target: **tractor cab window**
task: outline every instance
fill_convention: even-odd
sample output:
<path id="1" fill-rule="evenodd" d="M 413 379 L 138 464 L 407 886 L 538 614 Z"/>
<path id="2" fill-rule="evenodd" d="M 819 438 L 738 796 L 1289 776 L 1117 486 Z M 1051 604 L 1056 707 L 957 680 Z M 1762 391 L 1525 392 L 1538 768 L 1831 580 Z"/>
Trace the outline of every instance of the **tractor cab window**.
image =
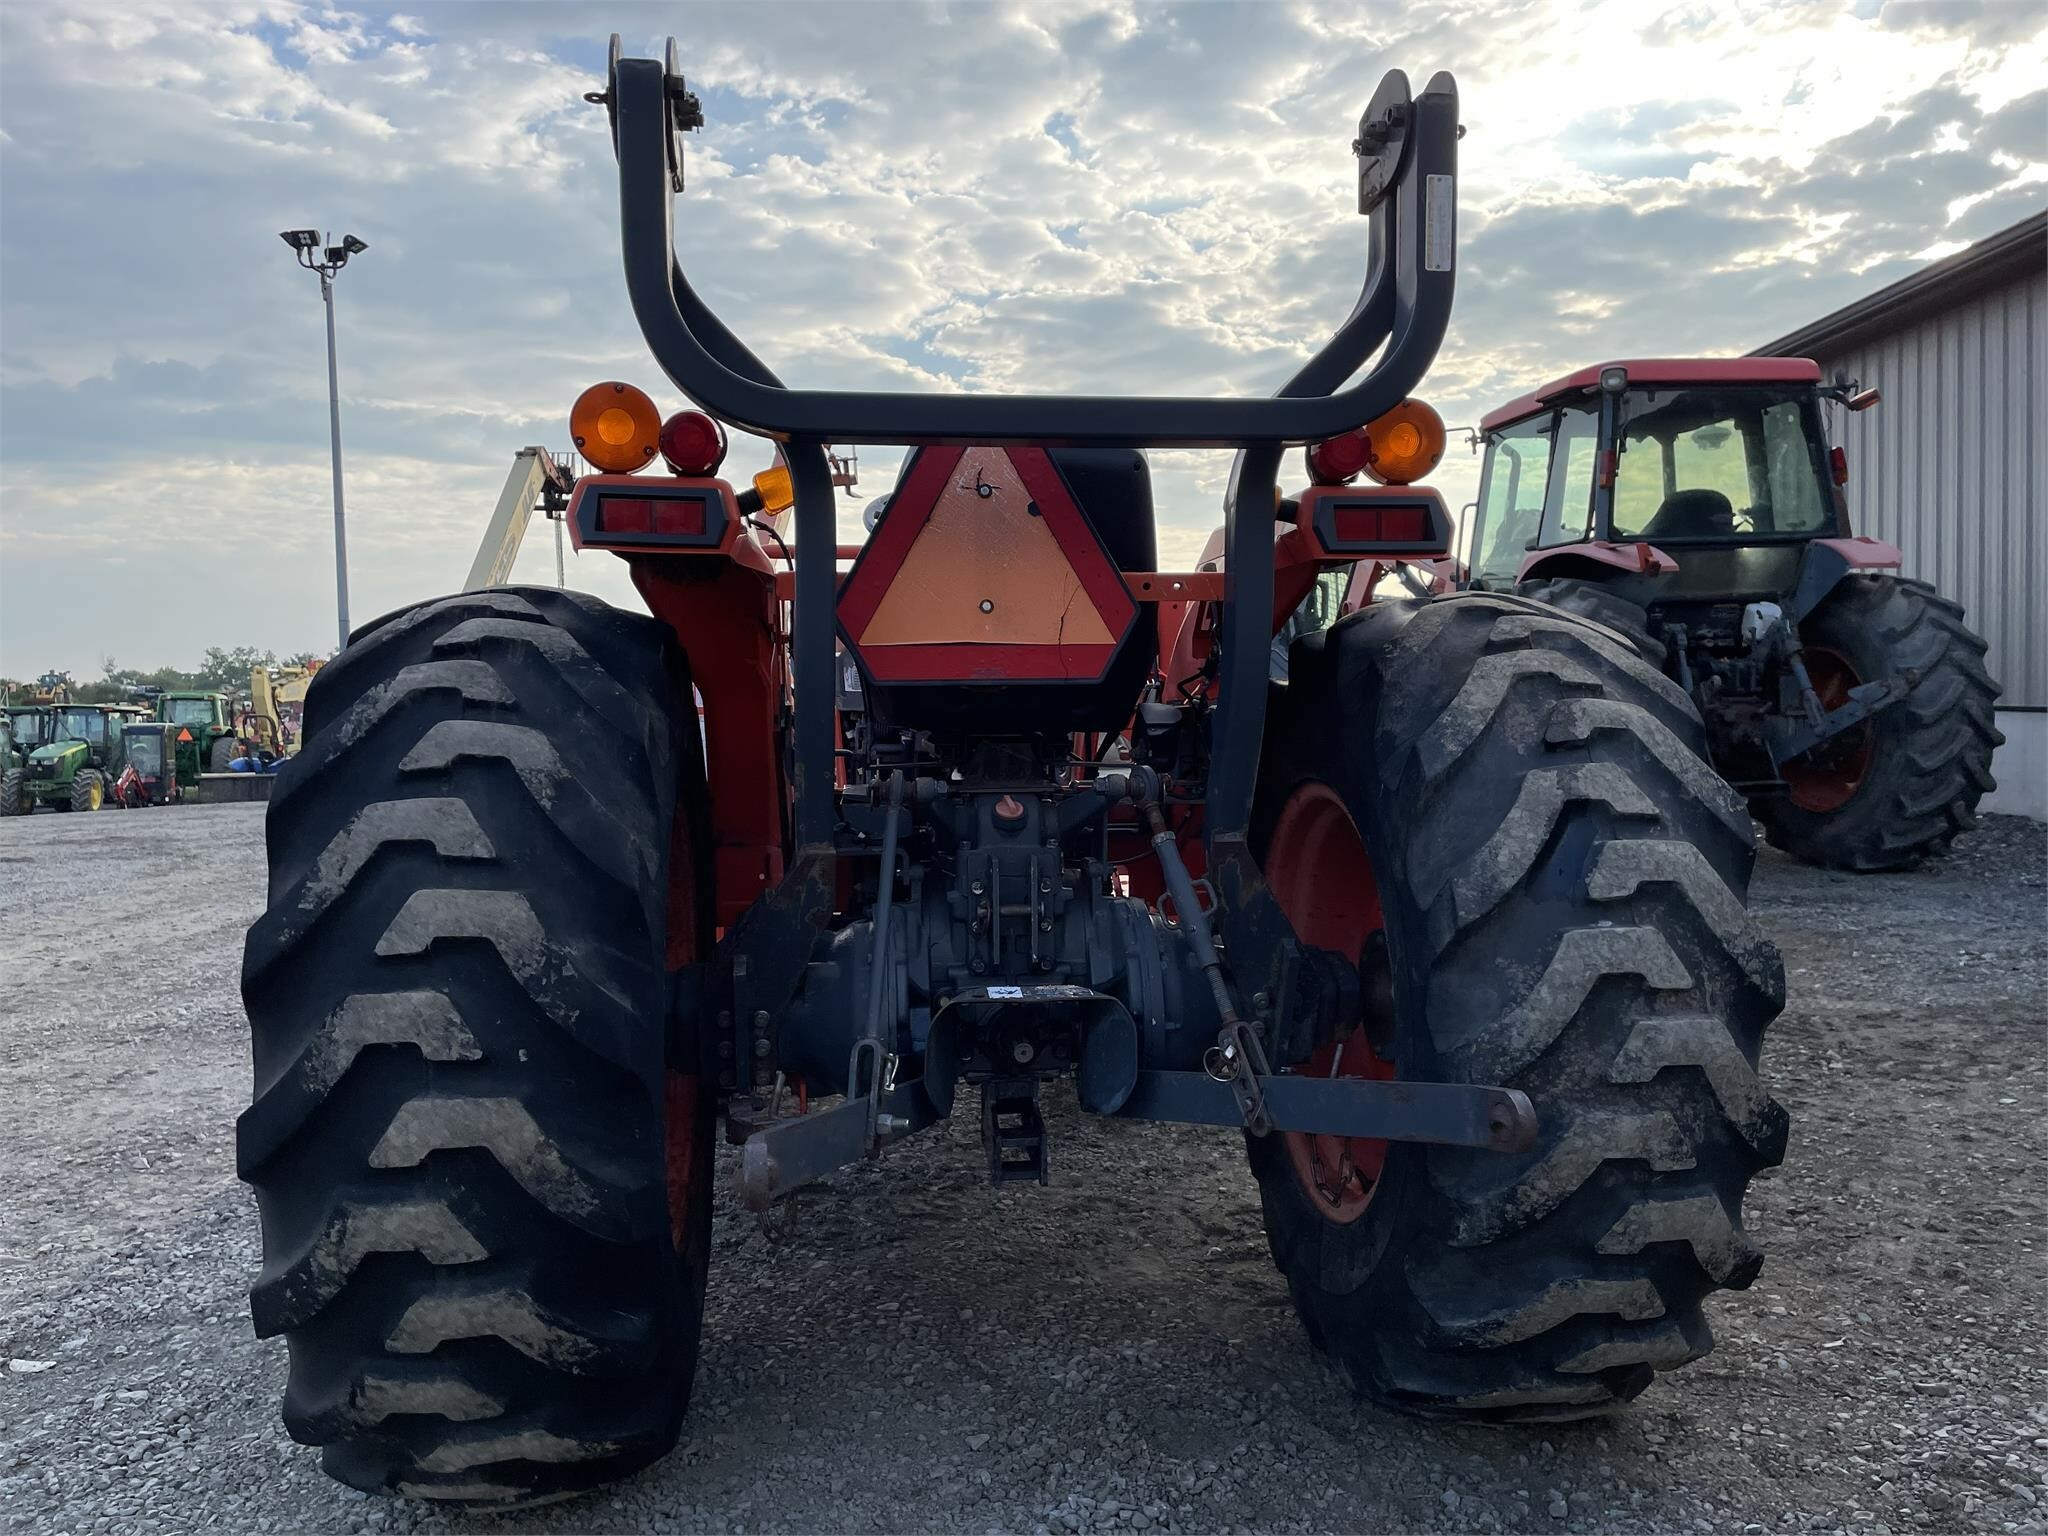
<path id="1" fill-rule="evenodd" d="M 1811 404 L 1786 399 L 1766 407 L 1761 413 L 1765 489 L 1768 527 L 1760 531 L 1783 533 L 1811 533 L 1832 527 L 1833 495 L 1820 478 L 1826 440 Z"/>
<path id="2" fill-rule="evenodd" d="M 1543 547 L 1583 541 L 1589 536 L 1592 511 L 1592 498 L 1598 449 L 1598 411 L 1592 407 L 1578 407 L 1559 411 L 1538 543 Z"/>
<path id="3" fill-rule="evenodd" d="M 25 751 L 41 744 L 44 739 L 43 728 L 46 718 L 38 713 L 26 713 L 11 717 L 12 734 L 17 746 Z"/>
<path id="4" fill-rule="evenodd" d="M 1620 434 L 1621 452 L 1614 491 L 1613 525 L 1617 537 L 1676 541 L 1816 533 L 1832 525 L 1832 507 L 1817 416 L 1811 401 L 1785 390 L 1747 387 L 1714 390 L 1638 391 L 1629 395 Z"/>
<path id="5" fill-rule="evenodd" d="M 105 745 L 106 718 L 99 710 L 92 708 L 66 708 L 57 712 L 52 740 L 81 740 L 97 748 Z"/>
<path id="6" fill-rule="evenodd" d="M 211 698 L 178 698 L 167 701 L 165 716 L 169 723 L 187 726 L 211 726 L 216 722 L 215 703 Z"/>
<path id="7" fill-rule="evenodd" d="M 124 737 L 124 750 L 127 763 L 143 778 L 161 778 L 164 771 L 164 746 L 162 733 L 153 731 L 127 733 Z"/>
<path id="8" fill-rule="evenodd" d="M 1497 584 L 1512 583 L 1526 552 L 1536 538 L 1541 519 L 1552 450 L 1553 416 L 1544 415 L 1497 430 L 1487 438 L 1477 525 L 1469 560 L 1473 577 Z"/>

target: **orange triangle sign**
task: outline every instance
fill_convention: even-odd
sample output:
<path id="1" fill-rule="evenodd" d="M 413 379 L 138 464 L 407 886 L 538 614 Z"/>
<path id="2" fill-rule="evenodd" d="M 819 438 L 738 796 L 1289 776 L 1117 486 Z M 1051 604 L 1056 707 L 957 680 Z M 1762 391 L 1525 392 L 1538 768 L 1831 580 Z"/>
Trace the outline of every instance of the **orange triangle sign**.
<path id="1" fill-rule="evenodd" d="M 1008 457 L 1002 450 L 968 449 L 909 548 L 860 636 L 862 646 L 943 642 L 999 644 L 1102 644 L 1114 641 L 1097 609 L 1084 597 L 1078 576 Z"/>
<path id="2" fill-rule="evenodd" d="M 1042 447 L 918 449 L 878 527 L 841 589 L 838 615 L 851 643 L 877 679 L 903 681 L 1088 681 L 1099 677 L 1135 618 L 1136 604 L 1055 464 Z"/>

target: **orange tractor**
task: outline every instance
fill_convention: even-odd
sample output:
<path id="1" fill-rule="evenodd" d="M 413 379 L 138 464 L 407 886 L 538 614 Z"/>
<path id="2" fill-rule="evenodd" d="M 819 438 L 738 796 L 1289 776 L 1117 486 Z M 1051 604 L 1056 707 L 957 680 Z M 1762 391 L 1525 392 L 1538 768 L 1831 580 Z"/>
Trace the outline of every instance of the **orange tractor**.
<path id="1" fill-rule="evenodd" d="M 1843 448 L 1828 445 L 1825 408 L 1869 409 L 1879 397 L 1842 379 L 1828 385 L 1815 362 L 1795 357 L 1618 361 L 1582 369 L 1490 413 L 1479 428 L 1486 453 L 1471 540 L 1473 587 L 1527 596 L 1608 625 L 1679 685 L 1702 713 L 1715 765 L 1743 793 L 1772 843 L 1811 863 L 1852 870 L 1894 869 L 1945 849 L 1991 789 L 1998 687 L 1985 669 L 1986 643 L 1967 628 L 1962 608 L 1924 583 L 1901 578 L 1898 548 L 1852 531 L 1843 489 L 1850 469 Z"/>
<path id="2" fill-rule="evenodd" d="M 1609 1411 L 1711 1344 L 1701 1301 L 1759 1269 L 1740 1217 L 1748 1180 L 1781 1156 L 1787 1126 L 1756 1073 L 1763 1030 L 1782 1005 L 1781 964 L 1743 906 L 1753 852 L 1743 804 L 1706 765 L 1700 718 L 1684 694 L 1608 630 L 1512 596 L 1363 602 L 1379 566 L 1443 555 L 1451 529 L 1440 497 L 1411 483 L 1441 452 L 1441 429 L 1408 399 L 1442 340 L 1453 300 L 1458 101 L 1451 78 L 1384 80 L 1351 142 L 1371 259 L 1351 316 L 1276 397 L 1210 399 L 817 392 L 789 388 L 714 315 L 675 259 L 684 136 L 702 117 L 675 59 L 622 59 L 615 44 L 605 91 L 618 159 L 627 290 L 656 362 L 699 408 L 663 417 L 641 391 L 607 382 L 577 401 L 571 431 L 592 466 L 567 511 L 578 547 L 623 558 L 650 615 L 554 589 L 488 589 L 415 605 L 362 627 L 309 688 L 302 743 L 271 798 L 269 908 L 249 932 L 242 989 L 254 1032 L 256 1098 L 239 1123 L 240 1170 L 257 1190 L 265 1248 L 254 1319 L 291 1342 L 285 1422 L 356 1487 L 500 1508 L 624 1476 L 675 1443 L 700 1351 L 718 1127 L 736 1144 L 737 1198 L 756 1210 L 961 1113 L 977 1120 L 992 1183 L 1050 1179 L 1053 1093 L 1095 1116 L 1203 1123 L 1244 1138 L 1276 1264 L 1309 1334 L 1378 1402 L 1452 1420 L 1548 1420 Z M 1148 452 L 1222 445 L 1238 451 L 1215 557 L 1193 571 L 1157 569 Z M 914 446 L 865 544 L 838 547 L 829 444 Z M 782 462 L 745 482 L 724 477 L 728 427 L 775 440 Z M 1306 446 L 1308 483 L 1280 492 L 1289 447 Z M 1272 640 L 1308 609 L 1274 682 Z"/>

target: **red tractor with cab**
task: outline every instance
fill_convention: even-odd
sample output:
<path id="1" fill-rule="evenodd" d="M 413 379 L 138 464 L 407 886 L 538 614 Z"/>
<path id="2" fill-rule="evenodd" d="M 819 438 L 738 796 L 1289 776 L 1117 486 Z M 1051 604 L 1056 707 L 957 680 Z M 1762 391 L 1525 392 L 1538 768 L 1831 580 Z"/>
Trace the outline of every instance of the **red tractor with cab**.
<path id="1" fill-rule="evenodd" d="M 697 408 L 667 416 L 627 383 L 596 385 L 571 413 L 587 461 L 567 514 L 578 546 L 625 560 L 648 614 L 557 589 L 492 588 L 417 604 L 364 625 L 309 687 L 300 749 L 268 805 L 269 903 L 245 946 L 256 1097 L 238 1124 L 239 1171 L 257 1190 L 265 1261 L 251 1300 L 258 1332 L 290 1341 L 285 1423 L 357 1488 L 500 1509 L 631 1473 L 675 1444 L 699 1358 L 720 1125 L 743 1205 L 757 1209 L 966 1113 L 994 1184 L 1045 1183 L 1065 1114 L 1204 1124 L 1244 1139 L 1276 1265 L 1309 1336 L 1376 1402 L 1445 1420 L 1549 1420 L 1608 1412 L 1712 1344 L 1702 1300 L 1758 1273 L 1741 1206 L 1751 1176 L 1783 1155 L 1787 1123 L 1757 1074 L 1763 1031 L 1783 1003 L 1782 966 L 1743 904 L 1754 851 L 1743 804 L 1711 769 L 1691 699 L 1609 630 L 1513 596 L 1349 603 L 1382 564 L 1443 556 L 1451 529 L 1441 498 L 1409 482 L 1442 448 L 1409 395 L 1438 350 L 1453 301 L 1458 94 L 1447 74 L 1418 93 L 1389 73 L 1351 137 L 1368 272 L 1351 316 L 1273 398 L 824 393 L 787 386 L 716 317 L 677 261 L 685 134 L 703 120 L 676 60 L 621 58 L 615 38 L 608 81 L 628 294 L 655 361 Z M 1194 571 L 1157 570 L 1149 453 L 1218 445 L 1238 450 L 1215 556 Z M 838 547 L 829 444 L 914 446 L 865 544 Z M 740 483 L 725 476 L 729 427 L 776 442 L 781 462 Z M 1272 679 L 1273 636 L 1313 595 L 1312 614 Z M 1282 496 L 1283 460 L 1309 446 L 1309 484 Z"/>
<path id="2" fill-rule="evenodd" d="M 1997 686 L 1984 667 L 1986 643 L 1967 628 L 1961 606 L 1898 574 L 1900 550 L 1849 528 L 1845 451 L 1829 447 L 1824 408 L 1869 409 L 1878 394 L 1840 379 L 1828 384 L 1810 359 L 1751 358 L 1619 361 L 1581 369 L 1486 415 L 1478 429 L 1485 455 L 1464 580 L 1472 590 L 1514 593 L 1599 622 L 1625 638 L 1685 691 L 1704 719 L 1715 765 L 1744 796 L 1773 844 L 1808 862 L 1847 870 L 1893 870 L 1945 849 L 1990 789 Z"/>

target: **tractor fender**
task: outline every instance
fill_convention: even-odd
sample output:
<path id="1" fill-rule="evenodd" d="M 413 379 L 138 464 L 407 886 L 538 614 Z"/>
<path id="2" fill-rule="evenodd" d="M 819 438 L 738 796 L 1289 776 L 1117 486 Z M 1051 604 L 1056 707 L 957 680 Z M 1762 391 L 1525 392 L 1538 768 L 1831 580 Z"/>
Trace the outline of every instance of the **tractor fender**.
<path id="1" fill-rule="evenodd" d="M 1790 618 L 1796 623 L 1805 619 L 1849 573 L 1865 569 L 1896 569 L 1902 565 L 1903 555 L 1895 545 L 1868 536 L 1816 539 L 1807 546 L 1788 604 Z"/>
<path id="2" fill-rule="evenodd" d="M 1588 565 L 1631 574 L 1668 574 L 1680 569 L 1675 559 L 1654 545 L 1643 542 L 1589 541 L 1533 551 L 1524 558 L 1517 572 L 1517 584 L 1539 577 L 1585 576 L 1596 579 L 1605 572 L 1599 569 L 1587 570 Z"/>

